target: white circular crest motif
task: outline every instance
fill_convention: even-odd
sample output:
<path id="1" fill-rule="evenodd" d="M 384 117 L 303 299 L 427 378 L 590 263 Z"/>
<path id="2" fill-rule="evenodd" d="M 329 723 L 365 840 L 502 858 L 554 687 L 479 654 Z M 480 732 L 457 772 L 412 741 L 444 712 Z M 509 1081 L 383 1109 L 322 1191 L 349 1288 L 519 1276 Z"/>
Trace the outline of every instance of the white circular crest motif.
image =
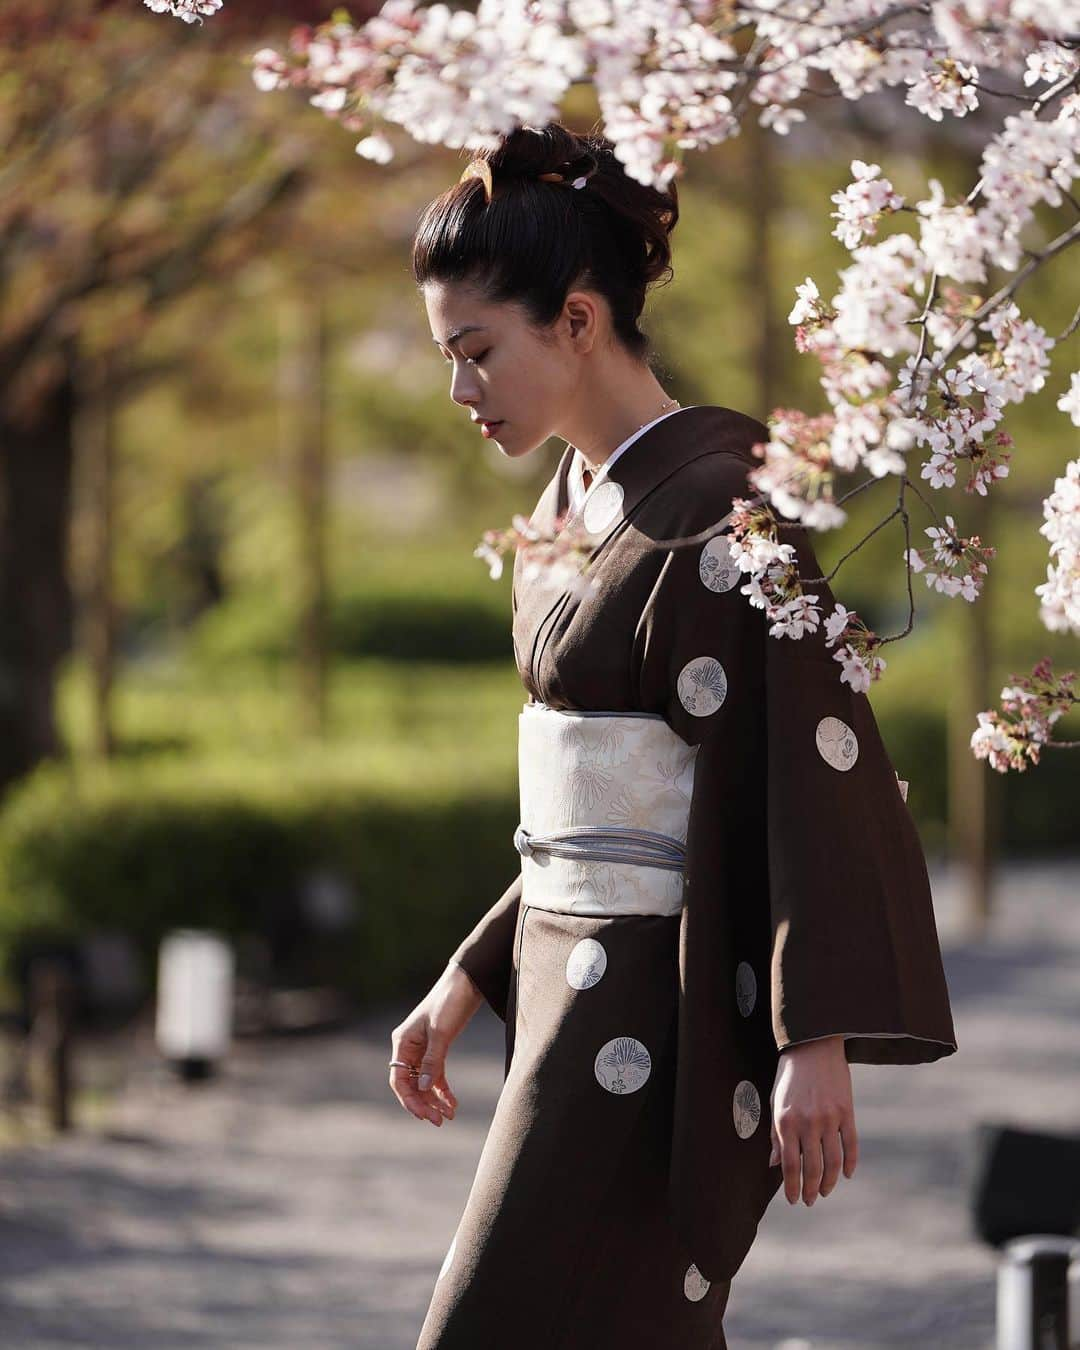
<path id="1" fill-rule="evenodd" d="M 606 530 L 614 523 L 622 508 L 624 497 L 623 487 L 617 482 L 607 480 L 596 485 L 586 499 L 582 512 L 582 520 L 589 533 L 597 534 Z"/>
<path id="2" fill-rule="evenodd" d="M 607 962 L 606 950 L 600 942 L 594 939 L 588 938 L 578 942 L 571 952 L 566 965 L 566 978 L 569 985 L 576 990 L 586 990 L 596 985 L 605 973 Z"/>
<path id="3" fill-rule="evenodd" d="M 728 686 L 726 674 L 720 662 L 713 657 L 704 656 L 692 659 L 682 668 L 677 681 L 677 694 L 684 709 L 692 715 L 700 717 L 708 716 L 718 710 L 725 700 Z"/>
<path id="4" fill-rule="evenodd" d="M 445 1276 L 451 1265 L 456 1251 L 457 1236 L 456 1233 L 448 1249 L 436 1280 L 439 1281 Z"/>
<path id="5" fill-rule="evenodd" d="M 708 540 L 703 547 L 699 559 L 699 575 L 704 587 L 715 592 L 727 592 L 735 586 L 740 576 L 740 570 L 730 555 L 728 535 L 717 535 Z"/>
<path id="6" fill-rule="evenodd" d="M 843 720 L 828 715 L 819 721 L 816 731 L 816 742 L 818 751 L 827 764 L 840 771 L 846 771 L 852 768 L 858 758 L 858 742 L 854 731 Z"/>
<path id="7" fill-rule="evenodd" d="M 711 1282 L 704 1277 L 698 1269 L 695 1264 L 691 1264 L 686 1271 L 684 1279 L 684 1292 L 687 1299 L 695 1302 L 701 1300 L 709 1290 Z"/>
<path id="8" fill-rule="evenodd" d="M 607 1042 L 597 1054 L 594 1065 L 595 1077 L 606 1090 L 615 1094 L 627 1094 L 638 1090 L 647 1080 L 651 1072 L 651 1057 L 646 1047 L 634 1037 L 618 1037 Z"/>
<path id="9" fill-rule="evenodd" d="M 758 1092 L 753 1083 L 748 1080 L 742 1080 L 737 1084 L 733 1098 L 733 1115 L 736 1132 L 741 1139 L 749 1138 L 756 1131 L 761 1115 L 761 1104 Z"/>
<path id="10" fill-rule="evenodd" d="M 757 987 L 756 977 L 752 968 L 749 963 L 743 961 L 738 964 L 735 979 L 736 1002 L 740 1013 L 745 1017 L 750 1015 L 756 1003 Z"/>

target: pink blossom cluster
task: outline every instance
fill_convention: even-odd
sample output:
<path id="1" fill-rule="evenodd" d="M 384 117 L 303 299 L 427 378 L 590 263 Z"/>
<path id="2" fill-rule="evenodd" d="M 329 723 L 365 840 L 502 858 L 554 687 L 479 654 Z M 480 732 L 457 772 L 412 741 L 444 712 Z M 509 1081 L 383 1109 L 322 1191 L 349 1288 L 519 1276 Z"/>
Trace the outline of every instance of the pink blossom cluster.
<path id="1" fill-rule="evenodd" d="M 565 573 L 565 585 L 575 594 L 591 583 L 591 578 L 584 579 L 584 565 L 591 556 L 592 548 L 587 532 L 581 524 L 564 513 L 556 518 L 550 533 L 541 532 L 522 514 L 513 514 L 511 528 L 486 530 L 472 554 L 487 563 L 492 580 L 500 578 L 503 571 L 503 554 L 513 550 L 522 550 L 524 559 L 521 578 L 526 581 L 535 578 L 542 571 L 557 568 Z"/>
<path id="2" fill-rule="evenodd" d="M 1080 458 L 1067 463 L 1065 475 L 1057 479 L 1053 491 L 1044 503 L 1044 522 L 1039 531 L 1049 540 L 1051 561 L 1047 568 L 1047 581 L 1034 589 L 1041 601 L 1040 616 L 1047 628 L 1080 635 Z"/>
<path id="3" fill-rule="evenodd" d="M 820 623 L 819 596 L 803 592 L 794 545 L 778 540 L 778 522 L 770 506 L 736 496 L 730 518 L 730 533 L 726 535 L 730 556 L 741 571 L 748 574 L 748 582 L 739 589 L 753 607 L 763 609 L 770 624 L 769 636 L 800 639 L 805 633 L 816 631 Z"/>
<path id="4" fill-rule="evenodd" d="M 886 666 L 885 660 L 874 651 L 883 641 L 874 631 L 866 626 L 855 611 L 846 609 L 842 604 L 837 603 L 825 622 L 827 645 L 841 644 L 833 657 L 842 664 L 841 682 L 847 681 L 855 692 L 864 692 L 869 689 L 871 682 L 879 678 Z"/>
<path id="5" fill-rule="evenodd" d="M 1049 745 L 1071 745 L 1076 743 L 1052 741 L 1051 728 L 1056 721 L 1080 701 L 1080 697 L 1073 690 L 1075 671 L 1054 676 L 1049 660 L 1044 659 L 1035 666 L 1030 677 L 1012 677 L 1013 682 L 1001 690 L 1001 711 L 990 710 L 978 713 L 978 726 L 971 738 L 971 746 L 976 758 L 989 760 L 991 767 L 1000 772 L 1012 769 L 1023 771 L 1031 764 L 1038 764 L 1042 747 Z"/>
<path id="6" fill-rule="evenodd" d="M 223 0 L 143 0 L 147 7 L 157 13 L 167 13 L 187 23 L 201 23 L 204 17 L 209 17 L 221 8 Z"/>
<path id="7" fill-rule="evenodd" d="M 836 506 L 832 497 L 833 472 L 829 443 L 835 420 L 829 415 L 810 417 L 797 410 L 776 409 L 772 415 L 769 441 L 754 447 L 754 453 L 764 460 L 763 466 L 750 470 L 748 480 L 783 514 L 820 530 L 841 524 L 846 517 L 842 509 Z"/>
<path id="8" fill-rule="evenodd" d="M 928 528 L 924 531 L 931 540 L 931 547 L 918 550 L 909 547 L 904 556 L 914 571 L 924 574 L 927 585 L 948 596 L 958 595 L 972 603 L 979 594 L 983 580 L 988 570 L 988 562 L 997 551 L 992 547 L 983 545 L 978 535 L 966 537 L 959 534 L 952 516 L 946 514 L 944 527 L 937 526 Z"/>
<path id="9" fill-rule="evenodd" d="M 889 180 L 880 177 L 880 166 L 855 159 L 850 165 L 855 180 L 845 190 L 832 194 L 831 199 L 839 208 L 830 214 L 840 221 L 832 233 L 849 249 L 861 243 L 864 238 L 876 234 L 878 218 L 884 213 L 894 211 L 903 205 L 903 200 L 894 190 Z"/>
<path id="10" fill-rule="evenodd" d="M 982 355 L 974 353 L 962 358 L 954 368 L 943 370 L 923 396 L 922 415 L 914 424 L 915 441 L 930 448 L 931 456 L 921 467 L 921 476 L 935 488 L 955 486 L 958 465 L 964 461 L 969 468 L 964 490 L 985 496 L 992 481 L 1007 476 L 1011 436 L 999 428 L 1007 387 Z M 898 387 L 911 389 L 915 362 L 908 360 L 899 374 Z"/>
<path id="11" fill-rule="evenodd" d="M 884 0 L 795 0 L 782 6 L 772 1 L 720 11 L 703 0 L 660 0 L 645 7 L 627 0 L 481 0 L 475 12 L 389 0 L 378 13 L 359 27 L 336 19 L 315 29 L 297 29 L 286 57 L 264 50 L 255 57 L 255 78 L 261 89 L 291 84 L 309 91 L 317 105 L 353 130 L 366 130 L 357 151 L 381 163 L 393 158 L 393 146 L 379 124 L 397 124 L 417 141 L 482 149 L 518 122 L 541 123 L 553 117 L 569 84 L 589 80 L 596 90 L 604 127 L 631 176 L 662 187 L 681 171 L 684 152 L 717 144 L 739 133 L 736 105 L 748 94 L 762 124 L 783 135 L 806 116 L 797 106 L 816 71 L 832 80 L 841 96 L 854 100 L 888 86 L 905 86 L 909 105 L 934 121 L 977 109 L 981 68 L 1012 70 L 1033 84 L 1067 77 L 1070 50 L 1054 40 L 1075 31 L 1074 0 L 1048 0 L 1029 16 L 1024 0 L 934 4 L 928 18 Z M 751 25 L 757 37 L 750 58 L 735 41 Z M 868 185 L 861 191 L 874 196 L 885 189 Z"/>

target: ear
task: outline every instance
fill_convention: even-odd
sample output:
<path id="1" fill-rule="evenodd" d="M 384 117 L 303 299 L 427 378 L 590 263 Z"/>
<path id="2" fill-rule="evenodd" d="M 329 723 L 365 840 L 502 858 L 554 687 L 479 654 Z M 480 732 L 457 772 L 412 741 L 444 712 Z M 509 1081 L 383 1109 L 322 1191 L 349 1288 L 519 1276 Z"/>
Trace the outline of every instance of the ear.
<path id="1" fill-rule="evenodd" d="M 599 336 L 601 315 L 598 298 L 592 292 L 582 291 L 572 291 L 567 295 L 563 311 L 564 318 L 568 324 L 571 341 L 580 353 L 585 353 L 592 349 Z"/>

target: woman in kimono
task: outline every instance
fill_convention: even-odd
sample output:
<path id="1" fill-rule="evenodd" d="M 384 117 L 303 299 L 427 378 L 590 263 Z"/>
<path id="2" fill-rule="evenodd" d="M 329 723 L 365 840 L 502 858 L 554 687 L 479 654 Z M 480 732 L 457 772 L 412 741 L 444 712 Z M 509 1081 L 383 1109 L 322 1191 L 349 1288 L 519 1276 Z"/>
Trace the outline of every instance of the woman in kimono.
<path id="1" fill-rule="evenodd" d="M 922 849 L 866 696 L 844 683 L 821 630 L 797 640 L 769 636 L 765 615 L 742 595 L 722 527 L 736 497 L 756 497 L 746 477 L 767 427 L 719 405 L 678 406 L 655 378 L 639 321 L 648 286 L 668 271 L 677 195 L 629 179 L 607 140 L 554 125 L 513 131 L 425 210 L 414 241 L 413 266 L 435 341 L 452 367 L 450 396 L 510 458 L 530 454 L 558 434 L 568 444 L 529 521 L 544 539 L 575 531 L 578 563 L 537 565 L 531 544 L 516 550 L 513 590 L 514 655 L 528 700 L 519 719 L 520 872 L 460 945 L 433 989 L 391 1035 L 390 1087 L 408 1112 L 439 1126 L 456 1112 L 445 1066 L 449 1046 L 483 1000 L 506 1022 L 505 1079 L 467 1203 L 437 1280 L 417 1350 L 718 1350 L 730 1283 L 776 1190 L 809 1206 L 855 1172 L 857 1143 L 849 1064 L 930 1062 L 957 1049 Z M 802 576 L 821 574 L 804 530 L 791 528 Z M 813 585 L 827 613 L 834 603 L 827 584 Z"/>

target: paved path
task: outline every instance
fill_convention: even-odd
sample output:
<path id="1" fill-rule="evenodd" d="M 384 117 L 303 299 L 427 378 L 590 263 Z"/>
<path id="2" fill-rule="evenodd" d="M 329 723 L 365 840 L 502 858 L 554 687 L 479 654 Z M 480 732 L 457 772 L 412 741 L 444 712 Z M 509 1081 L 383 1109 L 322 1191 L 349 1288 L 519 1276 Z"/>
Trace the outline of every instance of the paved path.
<path id="1" fill-rule="evenodd" d="M 484 1008 L 454 1047 L 451 1078 L 462 1105 L 457 1119 L 440 1130 L 403 1114 L 384 1086 L 389 1030 L 406 1009 L 395 1007 L 338 1036 L 238 1044 L 227 1077 L 210 1087 L 184 1089 L 159 1068 L 143 1032 L 110 1132 L 0 1153 L 0 1346 L 10 1350 L 89 1346 L 121 1350 L 355 1350 L 412 1350 L 437 1271 L 464 1203 L 501 1082 L 501 1024 Z M 1080 864 L 1010 868 L 1004 876 L 993 936 L 975 948 L 955 945 L 955 902 L 944 874 L 934 880 L 961 1053 L 937 1064 L 908 1068 L 854 1066 L 861 1149 L 859 1172 L 811 1210 L 776 1197 L 732 1292 L 726 1323 L 732 1350 L 988 1350 L 993 1340 L 994 1256 L 971 1238 L 966 1205 L 972 1126 L 984 1118 L 1069 1130 L 1080 1126 Z"/>

